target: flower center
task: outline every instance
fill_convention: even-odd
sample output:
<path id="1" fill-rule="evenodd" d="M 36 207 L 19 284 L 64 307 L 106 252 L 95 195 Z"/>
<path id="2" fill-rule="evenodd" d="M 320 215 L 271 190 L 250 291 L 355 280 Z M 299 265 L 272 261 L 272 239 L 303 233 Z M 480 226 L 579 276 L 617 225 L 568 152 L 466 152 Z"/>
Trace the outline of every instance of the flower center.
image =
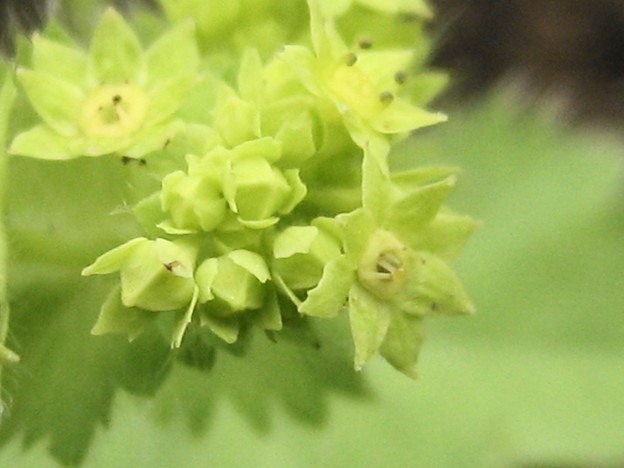
<path id="1" fill-rule="evenodd" d="M 329 90 L 344 104 L 345 108 L 340 110 L 343 112 L 350 109 L 366 118 L 372 117 L 383 108 L 383 103 L 380 99 L 380 95 L 373 83 L 367 75 L 357 68 L 354 63 L 347 62 L 340 64 L 329 78 L 328 83 Z"/>
<path id="2" fill-rule="evenodd" d="M 95 137 L 114 138 L 127 136 L 138 130 L 143 124 L 147 115 L 149 106 L 149 99 L 146 93 L 137 85 L 129 83 L 114 85 L 102 85 L 94 89 L 85 101 L 80 121 L 81 127 L 86 136 Z"/>
<path id="3" fill-rule="evenodd" d="M 403 286 L 407 277 L 407 247 L 403 244 L 390 232 L 381 229 L 374 232 L 363 255 L 358 268 L 358 277 L 361 284 L 372 293 L 383 299 L 391 299 Z"/>

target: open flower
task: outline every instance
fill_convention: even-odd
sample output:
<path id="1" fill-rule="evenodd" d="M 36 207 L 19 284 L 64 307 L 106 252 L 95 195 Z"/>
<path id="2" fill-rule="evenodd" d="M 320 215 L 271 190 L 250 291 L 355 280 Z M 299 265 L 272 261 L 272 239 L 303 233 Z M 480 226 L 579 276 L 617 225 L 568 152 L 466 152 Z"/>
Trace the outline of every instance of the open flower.
<path id="1" fill-rule="evenodd" d="M 436 169 L 415 171 L 399 175 L 393 184 L 375 157 L 365 153 L 363 168 L 363 207 L 336 218 L 342 227 L 344 253 L 327 263 L 317 286 L 309 291 L 306 299 L 297 306 L 302 314 L 319 317 L 332 317 L 347 305 L 355 348 L 355 368 L 360 369 L 377 350 L 394 366 L 405 374 L 413 376 L 422 338 L 422 319 L 430 315 L 471 313 L 473 308 L 460 283 L 446 262 L 457 254 L 477 224 L 469 218 L 451 213 L 442 206 L 455 181 L 451 175 L 438 182 L 423 185 L 408 192 L 401 190 L 404 185 L 414 186 L 444 172 Z"/>
<path id="2" fill-rule="evenodd" d="M 402 81 L 400 73 L 407 69 L 412 58 L 410 50 L 361 50 L 357 54 L 346 45 L 336 30 L 332 21 L 324 17 L 317 2 L 309 0 L 313 51 L 303 46 L 287 46 L 281 56 L 284 61 L 290 65 L 308 91 L 319 99 L 321 107 L 332 109 L 343 122 L 355 143 L 362 148 L 374 148 L 374 153 L 385 154 L 388 148 L 388 136 L 403 134 L 412 130 L 444 121 L 446 117 L 442 114 L 429 112 L 412 104 L 398 94 Z"/>
<path id="3" fill-rule="evenodd" d="M 171 30 L 144 52 L 134 32 L 118 13 L 109 8 L 104 15 L 94 34 L 88 53 L 39 35 L 33 36 L 31 68 L 18 68 L 17 77 L 32 106 L 43 122 L 17 135 L 10 146 L 9 153 L 47 159 L 69 159 L 81 156 L 96 156 L 115 153 L 130 157 L 139 157 L 165 146 L 177 127 L 173 117 L 197 79 L 196 73 L 199 60 L 191 23 L 184 23 Z"/>

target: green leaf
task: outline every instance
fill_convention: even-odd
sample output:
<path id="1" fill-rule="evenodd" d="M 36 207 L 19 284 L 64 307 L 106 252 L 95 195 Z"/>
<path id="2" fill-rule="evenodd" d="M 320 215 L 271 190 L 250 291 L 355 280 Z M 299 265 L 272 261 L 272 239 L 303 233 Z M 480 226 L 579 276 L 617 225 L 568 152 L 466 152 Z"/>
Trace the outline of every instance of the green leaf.
<path id="1" fill-rule="evenodd" d="M 349 292 L 349 316 L 354 345 L 355 346 L 354 365 L 356 370 L 361 370 L 366 362 L 379 350 L 386 336 L 392 316 L 387 303 L 380 301 L 356 283 Z"/>
<path id="2" fill-rule="evenodd" d="M 112 9 L 107 9 L 94 33 L 88 56 L 88 74 L 91 85 L 122 83 L 126 81 L 136 82 L 140 84 L 144 81 L 144 59 L 141 46 L 134 32 L 119 13 Z"/>
<path id="3" fill-rule="evenodd" d="M 18 69 L 17 78 L 24 89 L 33 108 L 50 128 L 65 136 L 72 136 L 78 133 L 78 123 L 85 96 L 83 91 L 74 84 L 47 73 L 34 70 Z"/>
<path id="4" fill-rule="evenodd" d="M 185 21 L 174 27 L 152 44 L 145 54 L 147 69 L 147 88 L 149 92 L 163 82 L 167 82 L 183 76 L 193 76 L 197 71 L 199 64 L 199 54 L 196 43 L 194 24 L 189 21 Z"/>
<path id="5" fill-rule="evenodd" d="M 322 277 L 317 286 L 309 291 L 306 299 L 302 302 L 298 308 L 300 313 L 311 316 L 325 318 L 330 318 L 335 316 L 345 307 L 349 290 L 355 280 L 355 273 L 354 273 L 345 256 L 341 256 L 327 263 L 324 269 Z"/>
<path id="6" fill-rule="evenodd" d="M 412 378 L 416 378 L 416 373 L 415 368 L 424 338 L 423 334 L 424 324 L 422 318 L 399 313 L 393 316 L 383 343 L 380 349 L 380 354 L 395 368 L 406 375 Z"/>

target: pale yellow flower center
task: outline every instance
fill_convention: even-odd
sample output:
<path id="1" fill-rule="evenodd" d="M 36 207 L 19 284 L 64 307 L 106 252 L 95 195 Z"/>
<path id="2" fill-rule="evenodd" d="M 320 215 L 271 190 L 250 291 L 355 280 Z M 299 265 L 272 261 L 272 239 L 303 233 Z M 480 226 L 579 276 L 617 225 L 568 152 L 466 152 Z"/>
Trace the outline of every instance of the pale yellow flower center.
<path id="1" fill-rule="evenodd" d="M 383 109 L 383 103 L 380 94 L 369 77 L 354 65 L 350 65 L 347 63 L 341 63 L 330 76 L 328 80 L 328 86 L 331 93 L 346 107 L 340 111 L 345 112 L 351 110 L 364 118 L 368 118 L 372 117 Z"/>
<path id="2" fill-rule="evenodd" d="M 84 103 L 80 120 L 80 126 L 86 136 L 92 137 L 115 138 L 123 137 L 135 133 L 143 124 L 149 111 L 149 97 L 140 87 L 132 83 L 124 83 L 113 85 L 102 85 L 94 89 L 89 95 Z"/>
<path id="3" fill-rule="evenodd" d="M 382 299 L 390 299 L 401 290 L 405 283 L 409 266 L 407 247 L 391 233 L 385 230 L 379 229 L 373 233 L 358 268 L 358 277 L 362 285 L 371 292 Z"/>

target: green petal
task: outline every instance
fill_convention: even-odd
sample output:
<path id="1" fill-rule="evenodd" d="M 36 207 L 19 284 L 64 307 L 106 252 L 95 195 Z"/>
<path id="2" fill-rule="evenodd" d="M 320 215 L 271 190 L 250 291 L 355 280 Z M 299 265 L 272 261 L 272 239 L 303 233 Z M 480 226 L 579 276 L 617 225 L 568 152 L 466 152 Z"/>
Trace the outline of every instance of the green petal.
<path id="1" fill-rule="evenodd" d="M 434 180 L 444 178 L 456 174 L 462 170 L 458 167 L 454 167 L 435 166 L 431 167 L 421 167 L 399 172 L 393 173 L 390 176 L 392 181 L 401 191 L 406 192 L 414 191 L 414 189 L 426 182 L 430 182 Z"/>
<path id="2" fill-rule="evenodd" d="M 221 136 L 231 148 L 244 142 L 258 138 L 260 135 L 260 124 L 259 117 L 256 105 L 242 100 L 228 87 L 224 86 L 220 90 L 216 107 L 214 111 L 215 119 L 215 127 Z"/>
<path id="3" fill-rule="evenodd" d="M 431 18 L 433 14 L 431 10 L 423 0 L 355 0 L 359 3 L 373 9 L 389 14 L 406 13 L 410 13 L 418 15 L 424 18 Z"/>
<path id="4" fill-rule="evenodd" d="M 252 313 L 251 318 L 256 326 L 265 330 L 281 330 L 283 325 L 280 310 L 278 299 L 275 291 L 272 287 L 266 297 L 263 306 L 258 310 Z"/>
<path id="5" fill-rule="evenodd" d="M 44 72 L 81 87 L 85 85 L 86 67 L 86 55 L 81 51 L 76 48 L 69 47 L 54 41 L 48 39 L 36 33 L 33 37 L 32 65 L 34 69 L 40 72 Z"/>
<path id="6" fill-rule="evenodd" d="M 387 304 L 378 300 L 372 295 L 358 285 L 354 285 L 351 289 L 349 295 L 349 313 L 351 328 L 355 349 L 354 363 L 356 370 L 361 370 L 363 366 L 381 346 L 385 338 L 390 324 L 391 314 Z"/>
<path id="7" fill-rule="evenodd" d="M 281 154 L 281 148 L 279 142 L 271 137 L 263 137 L 244 142 L 234 148 L 232 158 L 237 160 L 244 159 L 261 157 L 271 163 L 277 162 L 280 158 Z"/>
<path id="8" fill-rule="evenodd" d="M 357 66 L 363 71 L 365 75 L 371 79 L 376 89 L 383 91 L 395 91 L 398 85 L 395 79 L 395 74 L 400 71 L 404 71 L 408 69 L 413 58 L 413 52 L 408 49 L 403 50 L 390 50 L 370 51 L 362 52 L 358 54 Z"/>
<path id="9" fill-rule="evenodd" d="M 138 245 L 149 241 L 146 238 L 140 237 L 131 240 L 105 253 L 96 259 L 94 263 L 83 269 L 81 275 L 86 276 L 97 274 L 108 274 L 120 269 L 125 262 L 132 251 L 137 248 Z"/>
<path id="10" fill-rule="evenodd" d="M 277 56 L 289 66 L 307 90 L 314 95 L 319 96 L 322 94 L 319 86 L 318 69 L 318 65 L 313 53 L 307 48 L 302 46 L 285 46 L 284 51 Z"/>
<path id="11" fill-rule="evenodd" d="M 338 16 L 347 11 L 353 2 L 353 0 L 318 0 L 317 4 L 318 3 L 321 9 L 323 16 L 331 18 L 332 17 Z"/>
<path id="12" fill-rule="evenodd" d="M 450 176 L 442 181 L 422 187 L 394 203 L 390 209 L 386 225 L 390 230 L 398 234 L 406 242 L 411 243 L 411 237 L 421 229 L 424 224 L 432 220 L 440 210 L 455 184 L 455 176 Z"/>
<path id="13" fill-rule="evenodd" d="M 323 274 L 319 283 L 315 288 L 309 291 L 306 300 L 300 305 L 298 309 L 300 313 L 311 316 L 325 318 L 330 318 L 336 316 L 345 305 L 348 296 L 348 292 L 352 285 L 355 279 L 355 273 L 343 255 L 327 263 L 323 271 Z"/>
<path id="14" fill-rule="evenodd" d="M 185 21 L 174 27 L 153 44 L 146 52 L 145 56 L 147 67 L 147 87 L 149 91 L 160 82 L 166 82 L 184 75 L 193 76 L 197 71 L 199 64 L 199 54 L 196 43 L 194 24 L 189 21 Z"/>
<path id="15" fill-rule="evenodd" d="M 370 236 L 377 227 L 369 210 L 359 209 L 348 214 L 340 215 L 336 218 L 342 227 L 344 234 L 344 244 L 346 257 L 351 265 L 356 268 L 360 261 L 361 257 L 367 248 Z"/>
<path id="16" fill-rule="evenodd" d="M 199 290 L 199 295 L 198 297 L 200 304 L 214 299 L 214 295 L 212 291 L 212 285 L 218 269 L 218 260 L 215 258 L 209 258 L 202 262 L 202 263 L 197 269 L 195 273 L 195 280 Z"/>
<path id="17" fill-rule="evenodd" d="M 409 268 L 407 280 L 403 290 L 395 299 L 393 303 L 402 310 L 410 314 L 421 316 L 430 315 L 464 315 L 474 313 L 474 307 L 467 295 L 460 281 L 448 264 L 438 257 L 428 252 L 416 252 L 414 262 Z"/>
<path id="18" fill-rule="evenodd" d="M 227 256 L 237 265 L 251 273 L 254 276 L 262 283 L 264 283 L 270 279 L 270 274 L 264 258 L 257 253 L 241 249 L 230 252 Z"/>
<path id="19" fill-rule="evenodd" d="M 201 315 L 201 326 L 208 326 L 211 331 L 220 338 L 224 340 L 226 343 L 231 344 L 237 342 L 240 327 L 238 317 L 218 317 L 210 314 L 210 309 L 206 307 Z"/>
<path id="20" fill-rule="evenodd" d="M 263 68 L 261 59 L 257 49 L 247 49 L 242 57 L 237 82 L 238 90 L 242 99 L 247 101 L 258 102 L 261 97 L 264 86 L 263 78 Z"/>
<path id="21" fill-rule="evenodd" d="M 173 122 L 173 123 L 146 128 L 135 135 L 131 138 L 132 144 L 127 148 L 123 150 L 123 155 L 132 158 L 139 158 L 155 151 L 164 149 L 167 145 L 184 126 L 181 122 Z"/>
<path id="22" fill-rule="evenodd" d="M 141 46 L 136 35 L 120 14 L 110 7 L 105 13 L 94 33 L 88 57 L 88 73 L 92 85 L 121 83 L 128 81 L 142 83 L 143 79 L 143 59 Z"/>
<path id="23" fill-rule="evenodd" d="M 60 160 L 70 159 L 81 155 L 79 154 L 71 153 L 68 138 L 57 133 L 45 125 L 39 125 L 16 136 L 7 151 L 11 154 L 34 157 L 39 159 Z"/>
<path id="24" fill-rule="evenodd" d="M 121 299 L 121 290 L 120 286 L 116 286 L 109 295 L 102 306 L 96 323 L 90 332 L 94 335 L 102 335 L 112 333 L 119 333 L 128 335 L 130 341 L 134 340 L 148 324 L 152 322 L 158 315 L 153 312 L 134 307 L 127 307 L 122 304 Z"/>
<path id="25" fill-rule="evenodd" d="M 180 109 L 189 93 L 192 89 L 199 81 L 194 75 L 185 75 L 168 81 L 159 83 L 150 90 L 150 94 L 149 113 L 143 126 L 151 126 L 159 123 L 170 117 Z"/>
<path id="26" fill-rule="evenodd" d="M 285 205 L 280 208 L 279 212 L 283 214 L 290 213 L 305 197 L 307 193 L 307 188 L 300 178 L 298 169 L 285 170 L 283 174 L 291 189 L 290 196 Z"/>
<path id="27" fill-rule="evenodd" d="M 199 294 L 199 290 L 197 286 L 195 286 L 191 300 L 186 310 L 180 311 L 176 314 L 176 319 L 172 336 L 171 347 L 174 348 L 179 348 L 180 346 L 186 330 L 191 321 L 197 302 Z"/>
<path id="28" fill-rule="evenodd" d="M 380 354 L 395 368 L 406 375 L 412 378 L 416 378 L 415 368 L 424 338 L 424 324 L 422 318 L 403 314 L 397 314 L 391 321 L 384 341 L 380 349 Z"/>
<path id="29" fill-rule="evenodd" d="M 362 166 L 362 203 L 364 208 L 370 211 L 377 223 L 381 224 L 386 217 L 388 212 L 388 208 L 391 204 L 392 192 L 392 188 L 385 164 L 382 166 L 376 157 L 369 152 L 365 151 Z"/>
<path id="30" fill-rule="evenodd" d="M 290 257 L 298 253 L 308 253 L 313 241 L 315 240 L 319 233 L 319 228 L 312 226 L 293 226 L 286 229 L 277 236 L 273 248 L 273 254 L 275 258 L 285 258 Z"/>
<path id="31" fill-rule="evenodd" d="M 413 105 L 402 99 L 395 99 L 392 103 L 387 106 L 377 117 L 370 122 L 371 126 L 377 131 L 384 134 L 396 134 L 405 133 L 423 127 L 429 126 L 446 121 L 447 117 L 443 114 L 439 113 L 434 113 Z"/>
<path id="32" fill-rule="evenodd" d="M 435 219 L 417 231 L 410 234 L 409 242 L 411 247 L 418 251 L 427 251 L 432 253 L 447 261 L 456 258 L 463 249 L 468 239 L 477 227 L 481 226 L 479 222 L 467 216 L 444 213 L 439 213 Z"/>
<path id="33" fill-rule="evenodd" d="M 82 90 L 74 84 L 47 73 L 24 69 L 18 69 L 17 76 L 26 93 L 31 104 L 39 116 L 53 129 L 59 133 L 68 136 L 77 134 L 78 130 L 77 126 L 85 96 Z"/>
<path id="34" fill-rule="evenodd" d="M 235 313 L 243 310 L 256 309 L 262 306 L 263 302 L 265 289 L 258 277 L 265 279 L 268 272 L 261 256 L 247 251 L 235 251 L 223 257 L 219 257 L 217 273 L 212 283 L 212 290 L 213 294 L 224 301 L 229 307 L 228 313 Z"/>

